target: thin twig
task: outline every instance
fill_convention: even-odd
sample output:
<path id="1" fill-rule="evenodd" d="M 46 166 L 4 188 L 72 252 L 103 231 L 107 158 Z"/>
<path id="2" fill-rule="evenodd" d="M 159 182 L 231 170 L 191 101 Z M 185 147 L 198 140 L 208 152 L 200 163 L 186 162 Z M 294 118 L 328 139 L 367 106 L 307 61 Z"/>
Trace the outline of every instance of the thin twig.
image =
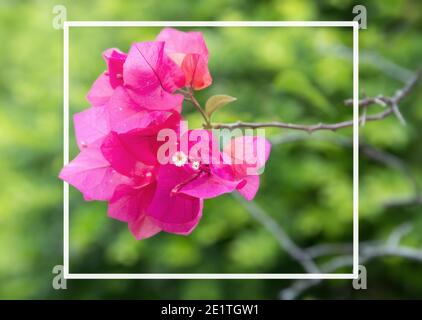
<path id="1" fill-rule="evenodd" d="M 406 222 L 397 227 L 396 229 L 392 231 L 386 242 L 387 246 L 391 247 L 395 247 L 399 245 L 401 240 L 403 239 L 403 237 L 410 233 L 412 229 L 412 225 L 408 222 Z"/>
<path id="2" fill-rule="evenodd" d="M 368 106 L 372 104 L 379 104 L 381 101 L 390 107 L 389 108 L 381 112 L 375 114 L 362 116 L 358 119 L 360 124 L 370 121 L 377 121 L 385 118 L 393 113 L 397 115 L 400 121 L 405 121 L 398 114 L 398 103 L 409 94 L 421 78 L 421 71 L 418 71 L 414 77 L 402 88 L 396 91 L 394 95 L 390 97 L 380 96 L 366 98 L 359 100 L 359 106 Z M 281 128 L 305 131 L 309 133 L 321 130 L 326 130 L 335 131 L 339 129 L 353 126 L 353 120 L 348 120 L 342 122 L 326 124 L 328 123 L 320 123 L 312 125 L 307 125 L 288 123 L 275 121 L 269 122 L 248 122 L 238 121 L 234 123 L 223 124 L 225 123 L 217 124 L 213 124 L 211 128 L 220 129 L 228 129 L 232 130 L 238 128 L 253 128 L 251 129 L 267 127 Z M 345 100 L 345 105 L 353 105 L 353 100 Z"/>
<path id="3" fill-rule="evenodd" d="M 317 245 L 307 248 L 307 252 L 312 258 L 316 258 L 324 256 L 342 254 L 350 253 L 353 249 L 353 245 L 350 243 L 328 243 L 326 244 L 321 244 Z"/>
<path id="4" fill-rule="evenodd" d="M 406 121 L 401 113 L 399 109 L 399 105 L 398 107 L 397 103 L 393 103 L 391 108 L 392 108 L 393 111 L 397 118 L 400 122 L 402 125 L 406 125 Z"/>
<path id="5" fill-rule="evenodd" d="M 407 222 L 393 230 L 384 244 L 380 244 L 362 243 L 360 247 L 360 263 L 365 263 L 375 258 L 391 256 L 394 257 L 399 257 L 413 261 L 422 262 L 422 249 L 412 248 L 400 245 L 401 239 L 411 231 L 411 225 Z M 296 281 L 289 287 L 280 291 L 280 299 L 295 299 L 308 289 L 323 281 L 320 279 L 313 279 L 311 280 L 300 280 Z M 353 265 L 353 257 L 349 254 L 337 256 L 320 266 L 320 269 L 325 273 L 331 273 L 342 268 Z M 323 255 L 328 255 L 347 252 L 347 250 L 352 250 L 352 246 L 346 247 L 346 244 L 341 244 L 341 246 L 327 244 L 316 247 L 312 247 L 306 250 L 310 255 L 315 256 L 323 251 Z"/>
<path id="6" fill-rule="evenodd" d="M 416 196 L 400 199 L 395 199 L 387 201 L 384 205 L 385 208 L 396 208 L 407 207 L 418 206 L 422 205 L 422 195 L 414 195 Z"/>
<path id="7" fill-rule="evenodd" d="M 322 130 L 335 131 L 344 128 L 353 126 L 353 120 L 348 120 L 340 122 L 328 124 L 322 123 L 311 125 L 306 125 L 287 123 L 274 121 L 272 122 L 245 122 L 239 121 L 234 123 L 226 124 L 214 124 L 212 127 L 215 129 L 228 129 L 232 130 L 238 128 L 253 128 L 251 129 L 269 127 L 281 128 L 304 131 L 311 133 Z M 393 108 L 386 109 L 388 110 L 371 115 L 367 115 L 365 118 L 361 117 L 359 119 L 359 125 L 364 121 L 366 122 L 371 121 L 375 121 L 383 119 L 393 113 Z"/>

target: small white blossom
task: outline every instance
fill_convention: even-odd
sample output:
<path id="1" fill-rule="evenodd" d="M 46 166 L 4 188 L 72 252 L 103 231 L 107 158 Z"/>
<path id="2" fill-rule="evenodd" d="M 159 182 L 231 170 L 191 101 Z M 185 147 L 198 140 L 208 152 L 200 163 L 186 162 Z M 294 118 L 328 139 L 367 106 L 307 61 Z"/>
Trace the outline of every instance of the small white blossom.
<path id="1" fill-rule="evenodd" d="M 184 154 L 181 150 L 180 152 L 175 152 L 172 157 L 171 159 L 174 165 L 175 165 L 178 167 L 182 167 L 187 162 L 188 158 L 185 153 Z"/>
<path id="2" fill-rule="evenodd" d="M 198 170 L 200 166 L 200 162 L 198 161 L 194 161 L 191 163 L 191 167 L 195 170 Z"/>

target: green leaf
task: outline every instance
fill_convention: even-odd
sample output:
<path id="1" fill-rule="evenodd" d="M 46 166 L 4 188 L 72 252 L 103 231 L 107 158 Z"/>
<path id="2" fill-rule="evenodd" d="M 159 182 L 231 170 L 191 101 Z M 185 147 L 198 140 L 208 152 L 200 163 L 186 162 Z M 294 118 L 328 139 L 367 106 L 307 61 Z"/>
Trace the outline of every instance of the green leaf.
<path id="1" fill-rule="evenodd" d="M 237 98 L 226 95 L 214 95 L 209 98 L 206 103 L 205 108 L 206 114 L 210 117 L 217 110 L 229 103 L 233 102 L 237 100 Z"/>

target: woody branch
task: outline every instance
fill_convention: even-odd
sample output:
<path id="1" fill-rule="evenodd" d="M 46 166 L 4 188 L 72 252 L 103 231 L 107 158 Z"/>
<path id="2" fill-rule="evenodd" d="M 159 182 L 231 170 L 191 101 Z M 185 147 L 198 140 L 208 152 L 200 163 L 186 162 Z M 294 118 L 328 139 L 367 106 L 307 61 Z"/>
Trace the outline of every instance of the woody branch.
<path id="1" fill-rule="evenodd" d="M 199 103 L 193 95 L 192 91 L 179 91 L 184 95 L 186 100 L 190 101 L 201 114 L 205 121 L 204 128 L 223 129 L 250 128 L 264 128 L 268 127 L 290 129 L 304 131 L 310 133 L 322 130 L 336 131 L 336 130 L 353 126 L 353 120 L 348 120 L 335 123 L 321 123 L 309 125 L 289 123 L 276 121 L 266 122 L 247 122 L 239 121 L 232 123 L 226 123 L 212 124 L 210 120 Z M 399 110 L 399 103 L 407 96 L 411 93 L 421 79 L 422 75 L 422 69 L 417 71 L 410 81 L 409 81 L 401 88 L 394 93 L 394 95 L 390 96 L 379 95 L 375 97 L 369 97 L 359 100 L 358 105 L 362 108 L 366 108 L 371 105 L 377 104 L 388 108 L 380 112 L 370 115 L 366 115 L 366 111 L 359 119 L 359 123 L 363 124 L 368 121 L 374 121 L 381 120 L 393 114 L 398 118 L 401 123 L 405 123 L 404 119 Z M 344 102 L 346 106 L 353 106 L 353 99 L 349 99 Z"/>
<path id="2" fill-rule="evenodd" d="M 398 257 L 412 261 L 422 262 L 422 250 L 418 248 L 407 247 L 400 244 L 401 240 L 405 236 L 411 231 L 411 227 L 410 223 L 404 223 L 393 230 L 385 242 L 371 242 L 361 243 L 360 250 L 360 263 L 368 262 L 376 258 L 386 257 L 391 256 Z M 352 252 L 353 248 L 350 244 L 324 244 L 304 249 L 308 254 L 314 258 L 335 255 L 332 259 L 320 266 L 321 270 L 326 273 L 332 273 L 342 268 L 352 266 L 353 262 Z M 280 299 L 294 299 L 300 296 L 307 290 L 319 284 L 323 280 L 319 279 L 315 279 L 307 281 L 301 280 L 296 281 L 289 287 L 280 292 Z"/>

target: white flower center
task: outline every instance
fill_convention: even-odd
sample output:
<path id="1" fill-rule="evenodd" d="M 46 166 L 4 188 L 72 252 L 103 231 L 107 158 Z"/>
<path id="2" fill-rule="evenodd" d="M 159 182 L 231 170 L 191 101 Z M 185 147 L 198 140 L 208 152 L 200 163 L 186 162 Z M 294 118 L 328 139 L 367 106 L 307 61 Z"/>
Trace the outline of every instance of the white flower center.
<path id="1" fill-rule="evenodd" d="M 194 170 L 198 170 L 200 166 L 200 162 L 198 161 L 193 161 L 191 164 L 191 165 Z"/>
<path id="2" fill-rule="evenodd" d="M 186 155 L 186 154 L 181 151 L 177 152 L 175 152 L 172 157 L 172 161 L 177 167 L 181 167 L 186 163 L 188 159 Z"/>

